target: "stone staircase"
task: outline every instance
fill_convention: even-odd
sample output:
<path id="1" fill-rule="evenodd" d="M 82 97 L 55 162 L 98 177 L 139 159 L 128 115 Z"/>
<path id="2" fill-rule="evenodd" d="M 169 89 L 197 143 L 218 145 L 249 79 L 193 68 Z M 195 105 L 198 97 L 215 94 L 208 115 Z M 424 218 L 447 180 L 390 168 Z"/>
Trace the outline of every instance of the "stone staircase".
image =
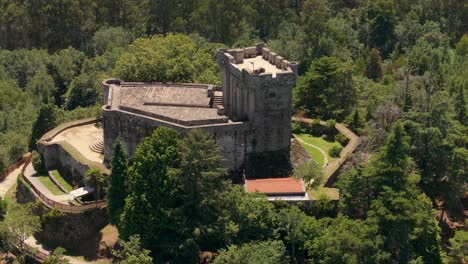
<path id="1" fill-rule="evenodd" d="M 89 146 L 91 150 L 97 153 L 104 154 L 104 143 L 103 139 L 101 139 L 99 140 L 94 143 L 90 144 L 90 146 Z"/>
<path id="2" fill-rule="evenodd" d="M 222 92 L 215 91 L 217 92 L 214 93 L 213 104 L 213 108 L 215 108 L 219 105 L 223 105 L 223 99 Z"/>

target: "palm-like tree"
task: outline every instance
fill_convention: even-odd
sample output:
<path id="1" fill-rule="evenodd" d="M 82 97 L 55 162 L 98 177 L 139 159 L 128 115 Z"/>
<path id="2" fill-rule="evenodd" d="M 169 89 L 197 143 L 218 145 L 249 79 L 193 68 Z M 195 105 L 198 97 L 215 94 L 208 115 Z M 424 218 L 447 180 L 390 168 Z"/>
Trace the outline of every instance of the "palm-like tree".
<path id="1" fill-rule="evenodd" d="M 101 197 L 101 192 L 102 188 L 106 185 L 107 181 L 107 177 L 98 169 L 93 168 L 88 170 L 85 175 L 85 181 L 88 185 L 94 189 L 95 200 L 99 200 Z"/>

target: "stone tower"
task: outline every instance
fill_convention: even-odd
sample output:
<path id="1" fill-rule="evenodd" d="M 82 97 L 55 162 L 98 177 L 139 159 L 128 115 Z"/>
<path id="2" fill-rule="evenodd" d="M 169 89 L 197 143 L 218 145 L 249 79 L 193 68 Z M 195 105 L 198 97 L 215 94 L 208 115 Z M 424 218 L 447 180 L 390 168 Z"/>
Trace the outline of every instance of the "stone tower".
<path id="1" fill-rule="evenodd" d="M 245 145 L 246 160 L 245 158 L 246 177 L 257 178 L 287 176 L 291 174 L 290 155 L 292 106 L 292 90 L 295 83 L 298 63 L 288 61 L 274 52 L 266 48 L 264 44 L 258 44 L 257 46 L 240 49 L 219 49 L 218 54 L 218 61 L 222 74 L 223 88 L 223 100 L 224 114 L 234 121 L 245 122 L 248 126 Z"/>

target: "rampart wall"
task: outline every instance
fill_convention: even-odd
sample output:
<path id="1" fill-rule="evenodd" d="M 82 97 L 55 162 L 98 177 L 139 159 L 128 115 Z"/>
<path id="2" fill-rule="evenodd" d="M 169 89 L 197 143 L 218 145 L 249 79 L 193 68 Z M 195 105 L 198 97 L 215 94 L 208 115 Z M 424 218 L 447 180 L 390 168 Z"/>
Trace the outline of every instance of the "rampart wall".
<path id="1" fill-rule="evenodd" d="M 89 118 L 70 122 L 63 124 L 46 133 L 37 143 L 38 151 L 42 156 L 47 170 L 52 170 L 57 169 L 73 178 L 77 183 L 82 183 L 85 172 L 91 168 L 96 168 L 100 170 L 105 174 L 110 174 L 110 171 L 105 166 L 105 165 L 88 159 L 71 145 L 65 141 L 55 142 L 50 142 L 54 137 L 65 130 L 79 126 L 91 124 L 98 122 L 100 119 Z"/>

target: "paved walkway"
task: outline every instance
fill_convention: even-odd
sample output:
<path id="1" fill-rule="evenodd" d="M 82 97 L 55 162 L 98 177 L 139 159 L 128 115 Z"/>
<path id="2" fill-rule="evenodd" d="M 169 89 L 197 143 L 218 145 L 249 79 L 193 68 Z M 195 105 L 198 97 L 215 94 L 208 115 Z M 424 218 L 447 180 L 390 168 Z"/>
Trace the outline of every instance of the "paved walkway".
<path id="1" fill-rule="evenodd" d="M 62 203 L 68 203 L 69 200 L 72 199 L 70 195 L 69 194 L 55 195 L 45 186 L 43 184 L 36 176 L 37 176 L 37 174 L 32 165 L 32 163 L 31 163 L 27 165 L 27 166 L 24 173 L 24 176 L 28 178 L 33 185 L 44 195 L 51 200 Z"/>
<path id="2" fill-rule="evenodd" d="M 23 168 L 21 166 L 15 170 L 5 177 L 5 179 L 1 182 L 0 183 L 0 197 L 2 197 L 3 198 L 11 187 L 16 183 L 18 176 L 21 172 L 21 168 Z"/>
<path id="3" fill-rule="evenodd" d="M 314 145 L 304 141 L 301 139 L 297 137 L 296 138 L 297 140 L 304 144 L 314 148 L 321 152 L 321 154 L 322 154 L 324 158 L 324 162 L 323 167 L 324 168 L 329 164 L 328 159 L 328 157 L 326 153 L 320 148 Z"/>

